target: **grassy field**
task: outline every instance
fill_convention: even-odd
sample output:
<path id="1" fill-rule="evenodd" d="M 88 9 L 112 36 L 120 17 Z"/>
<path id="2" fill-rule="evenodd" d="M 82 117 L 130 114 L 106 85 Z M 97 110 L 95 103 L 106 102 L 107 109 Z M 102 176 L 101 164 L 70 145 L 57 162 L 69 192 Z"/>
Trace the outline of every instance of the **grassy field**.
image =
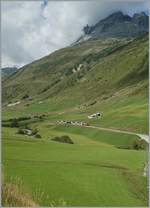
<path id="1" fill-rule="evenodd" d="M 38 101 L 33 101 L 30 105 L 26 105 L 26 103 L 21 103 L 20 105 L 12 107 L 5 107 L 3 111 L 3 119 L 15 118 L 19 117 L 45 114 L 48 116 L 44 119 L 53 120 L 62 120 L 60 119 L 69 120 L 83 120 L 93 125 L 95 125 L 112 128 L 117 129 L 121 129 L 133 131 L 139 133 L 143 133 L 148 134 L 148 97 L 145 93 L 141 93 L 133 96 L 131 95 L 126 95 L 127 89 L 118 91 L 118 94 L 108 98 L 107 100 L 97 100 L 96 105 L 86 107 L 82 105 L 78 105 L 76 101 L 69 97 L 64 100 L 54 98 L 45 100 L 40 105 Z M 102 112 L 102 118 L 100 119 L 89 120 L 87 116 L 96 112 Z M 134 91 L 134 88 L 130 88 L 127 90 L 131 90 Z"/>
<path id="2" fill-rule="evenodd" d="M 20 190 L 16 188 L 18 179 L 21 183 L 22 193 L 26 194 L 30 204 L 37 204 L 43 206 L 144 206 L 148 206 L 148 200 L 147 177 L 143 176 L 145 164 L 148 158 L 148 153 L 146 149 L 136 150 L 134 144 L 140 142 L 137 136 L 72 126 L 59 126 L 55 124 L 57 120 L 70 120 L 85 121 L 91 125 L 135 132 L 138 133 L 148 134 L 148 36 L 146 35 L 133 39 L 124 38 L 126 39 L 98 39 L 86 41 L 82 43 L 59 50 L 43 58 L 23 67 L 20 71 L 3 82 L 3 108 L 2 117 L 3 121 L 2 144 L 2 161 L 3 179 L 6 189 L 11 184 L 13 189 Z M 29 117 L 31 118 L 19 121 L 19 125 L 33 129 L 37 129 L 42 138 L 18 134 L 18 128 L 8 128 L 11 119 Z M 57 137 L 61 137 L 66 135 L 69 136 L 74 144 L 61 143 L 51 140 Z M 88 116 L 97 112 L 102 113 L 102 118 L 88 120 Z M 20 100 L 20 104 L 10 107 L 7 105 Z M 74 69 L 78 69 L 82 65 L 81 70 L 74 72 Z M 17 202 L 16 206 L 22 206 L 21 202 Z"/>
<path id="3" fill-rule="evenodd" d="M 146 178 L 141 175 L 143 175 L 144 163 L 147 159 L 147 151 L 139 150 L 140 151 L 132 150 L 119 149 L 115 146 L 129 143 L 137 138 L 133 136 L 125 135 L 124 136 L 116 133 L 110 133 L 102 131 L 86 129 L 79 127 L 52 126 L 47 123 L 38 124 L 35 124 L 43 138 L 41 139 L 37 139 L 27 136 L 17 134 L 17 129 L 13 128 L 4 128 L 3 131 L 3 157 L 2 155 L 5 175 L 5 181 L 10 182 L 18 179 L 22 181 L 24 189 L 28 191 L 36 203 L 44 206 L 57 205 L 80 206 L 147 206 L 147 195 Z M 74 144 L 66 144 L 55 142 L 50 139 L 57 135 L 68 135 L 74 142 Z"/>

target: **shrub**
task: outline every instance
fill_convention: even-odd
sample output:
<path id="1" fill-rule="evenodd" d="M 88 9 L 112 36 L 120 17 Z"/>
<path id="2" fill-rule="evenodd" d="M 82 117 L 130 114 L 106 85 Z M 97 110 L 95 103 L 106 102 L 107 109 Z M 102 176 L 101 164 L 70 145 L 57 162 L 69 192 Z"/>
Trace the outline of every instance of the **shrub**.
<path id="1" fill-rule="evenodd" d="M 25 134 L 24 130 L 20 128 L 19 127 L 18 134 Z"/>
<path id="2" fill-rule="evenodd" d="M 36 138 L 42 138 L 40 134 L 36 134 L 35 137 Z"/>
<path id="3" fill-rule="evenodd" d="M 10 127 L 12 128 L 19 127 L 19 123 L 18 123 L 17 119 L 13 119 L 10 123 Z"/>
<path id="4" fill-rule="evenodd" d="M 75 144 L 74 143 L 69 136 L 66 135 L 59 137 L 58 136 L 51 139 L 54 141 L 65 143 L 71 144 Z"/>
<path id="5" fill-rule="evenodd" d="M 142 149 L 146 149 L 147 145 L 146 141 L 144 140 L 136 140 L 134 141 L 133 142 L 132 147 L 134 148 L 132 149 L 138 150 Z"/>
<path id="6" fill-rule="evenodd" d="M 30 115 L 29 117 L 20 117 L 16 120 L 21 121 L 30 120 L 31 119 Z"/>
<path id="7" fill-rule="evenodd" d="M 145 140 L 139 139 L 133 141 L 131 141 L 133 142 L 129 145 L 130 144 L 126 145 L 117 146 L 117 148 L 124 149 L 131 149 L 140 150 L 144 150 L 148 148 L 148 144 Z"/>
<path id="8" fill-rule="evenodd" d="M 22 97 L 22 99 L 26 99 L 30 97 L 28 96 L 30 95 L 26 94 Z"/>
<path id="9" fill-rule="evenodd" d="M 38 130 L 37 129 L 33 129 L 32 131 L 32 135 L 36 135 L 38 132 Z"/>

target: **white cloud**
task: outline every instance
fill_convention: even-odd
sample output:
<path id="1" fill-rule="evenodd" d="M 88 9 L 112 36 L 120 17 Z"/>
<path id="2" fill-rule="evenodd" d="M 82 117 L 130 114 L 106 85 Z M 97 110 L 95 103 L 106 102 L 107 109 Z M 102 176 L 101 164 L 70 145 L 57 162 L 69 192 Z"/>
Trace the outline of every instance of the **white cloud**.
<path id="1" fill-rule="evenodd" d="M 120 10 L 131 15 L 135 12 L 139 12 L 147 9 L 147 5 L 145 1 L 144 3 L 138 2 L 130 2 L 90 1 L 64 1 L 54 2 L 46 0 L 42 1 L 25 1 L 21 2 L 15 1 L 2 1 L 2 66 L 15 65 L 23 65 L 48 54 L 60 48 L 68 45 L 75 41 L 81 34 L 83 26 L 87 24 L 93 24 L 113 12 Z"/>

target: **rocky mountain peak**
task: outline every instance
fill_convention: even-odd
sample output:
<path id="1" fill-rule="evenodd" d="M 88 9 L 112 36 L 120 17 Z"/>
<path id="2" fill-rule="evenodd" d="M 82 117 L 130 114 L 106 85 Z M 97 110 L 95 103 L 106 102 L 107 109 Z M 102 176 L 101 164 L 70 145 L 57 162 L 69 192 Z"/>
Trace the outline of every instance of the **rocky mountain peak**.
<path id="1" fill-rule="evenodd" d="M 117 22 L 127 21 L 131 21 L 131 17 L 128 15 L 124 15 L 123 12 L 119 11 L 117 12 L 116 12 L 110 15 L 105 19 L 104 20 L 104 21 Z"/>
<path id="2" fill-rule="evenodd" d="M 84 35 L 79 38 L 77 42 L 80 42 L 85 41 L 89 39 L 92 39 L 104 37 L 134 37 L 148 32 L 148 30 L 149 22 L 148 24 L 149 19 L 148 15 L 147 15 L 143 12 L 134 14 L 132 18 L 128 15 L 120 11 L 118 11 L 101 20 L 94 25 L 90 26 L 88 24 L 83 28 L 84 34 Z"/>
<path id="3" fill-rule="evenodd" d="M 134 14 L 133 19 L 132 17 L 133 22 L 142 27 L 148 27 L 148 23 L 149 17 L 143 12 L 139 13 Z"/>

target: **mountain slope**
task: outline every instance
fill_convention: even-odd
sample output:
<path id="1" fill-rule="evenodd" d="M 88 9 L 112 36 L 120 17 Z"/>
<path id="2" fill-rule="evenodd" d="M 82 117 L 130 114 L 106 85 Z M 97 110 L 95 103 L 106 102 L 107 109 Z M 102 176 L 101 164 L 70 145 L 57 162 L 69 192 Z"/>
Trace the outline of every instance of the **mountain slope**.
<path id="1" fill-rule="evenodd" d="M 140 75 L 133 76 L 139 66 L 143 68 L 145 63 L 144 60 L 147 61 L 147 56 L 148 50 L 146 49 L 148 41 L 146 33 L 148 32 L 148 17 L 144 12 L 136 14 L 132 17 L 125 15 L 121 12 L 117 12 L 98 22 L 98 23 L 90 27 L 87 25 L 84 29 L 84 36 L 79 39 L 74 45 L 57 51 L 48 56 L 27 65 L 20 69 L 19 72 L 12 75 L 7 80 L 3 82 L 3 101 L 10 101 L 13 99 L 19 99 L 31 97 L 33 99 L 46 97 L 55 95 L 69 88 L 69 89 L 79 85 L 84 85 L 87 83 L 86 78 L 95 68 L 95 66 L 104 61 L 104 58 L 117 56 L 124 51 L 135 49 L 131 55 L 125 54 L 126 59 L 120 61 L 124 65 L 124 60 L 130 60 L 130 58 L 133 65 L 135 64 L 135 69 L 131 71 L 132 65 L 121 66 L 125 68 L 122 74 L 121 68 L 120 71 L 122 78 L 115 74 L 116 80 L 120 79 L 120 85 L 130 82 L 136 82 L 141 79 Z M 147 53 L 139 54 L 140 58 L 134 58 L 134 53 L 139 53 L 138 48 L 142 48 Z M 105 81 L 103 84 L 103 80 L 100 79 L 91 83 L 91 88 L 94 87 L 95 83 L 105 86 Z M 116 60 L 116 68 L 118 64 L 119 59 Z M 145 76 L 147 72 L 143 72 L 142 77 Z M 93 76 L 88 79 L 93 81 Z M 112 82 L 105 87 L 111 86 Z M 114 68 L 110 72 L 110 77 Z M 107 69 L 109 67 L 105 64 Z M 96 72 L 99 73 L 98 68 Z M 134 36 L 137 36 L 136 40 Z M 142 63 L 139 63 L 140 59 Z M 129 70 L 131 74 L 128 74 Z M 128 77 L 122 77 L 126 75 Z M 83 90 L 85 94 L 86 90 Z"/>
<path id="2" fill-rule="evenodd" d="M 146 35 L 142 37 L 134 40 L 120 39 L 103 39 L 88 41 L 82 44 L 62 49 L 44 58 L 25 66 L 17 73 L 8 79 L 3 84 L 3 101 L 6 101 L 14 99 L 21 99 L 26 93 L 34 99 L 57 95 L 63 93 L 67 90 L 76 93 L 77 89 L 81 87 L 82 90 L 80 92 L 85 99 L 85 101 L 91 96 L 97 98 L 96 97 L 106 93 L 103 91 L 116 91 L 118 87 L 123 87 L 129 85 L 135 84 L 142 80 L 147 79 L 148 68 L 148 38 Z"/>
<path id="3" fill-rule="evenodd" d="M 7 105 L 10 101 L 12 102 L 21 101 L 21 104 L 15 107 L 10 108 L 6 106 L 3 110 L 3 117 L 9 117 L 24 116 L 32 114 L 46 113 L 59 114 L 54 118 L 82 119 L 87 120 L 88 115 L 97 111 L 103 112 L 104 115 L 101 120 L 97 120 L 89 121 L 93 124 L 98 124 L 107 127 L 130 130 L 140 133 L 147 133 L 148 129 L 148 36 L 145 35 L 134 39 L 106 39 L 90 40 L 80 44 L 59 50 L 52 54 L 22 68 L 14 75 L 3 82 L 3 105 Z"/>
<path id="4" fill-rule="evenodd" d="M 3 67 L 5 68 L 1 68 L 2 81 L 3 80 L 7 78 L 18 71 L 19 69 L 16 67 Z"/>

